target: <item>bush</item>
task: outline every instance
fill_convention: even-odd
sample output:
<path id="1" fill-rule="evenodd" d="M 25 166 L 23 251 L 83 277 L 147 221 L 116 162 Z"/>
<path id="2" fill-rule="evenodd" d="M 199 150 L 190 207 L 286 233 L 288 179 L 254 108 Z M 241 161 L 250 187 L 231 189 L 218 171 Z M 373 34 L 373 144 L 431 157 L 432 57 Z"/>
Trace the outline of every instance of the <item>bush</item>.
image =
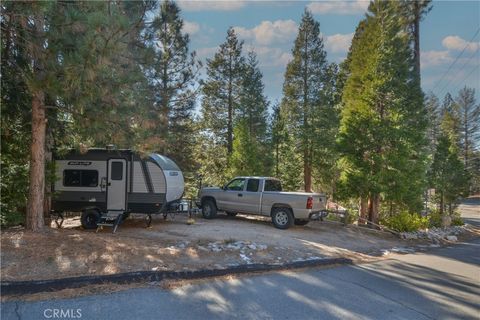
<path id="1" fill-rule="evenodd" d="M 430 227 L 438 227 L 436 228 L 442 227 L 442 216 L 438 210 L 432 210 L 428 217 L 429 217 L 429 223 Z"/>
<path id="2" fill-rule="evenodd" d="M 430 227 L 436 227 L 438 228 L 443 227 L 442 216 L 439 210 L 432 210 L 428 217 L 429 217 L 429 223 Z M 454 212 L 450 217 L 451 217 L 451 225 L 454 226 L 461 226 L 464 224 L 463 220 L 458 212 Z"/>
<path id="3" fill-rule="evenodd" d="M 390 228 L 398 232 L 409 232 L 416 231 L 420 229 L 426 229 L 429 225 L 429 219 L 426 217 L 422 217 L 418 214 L 405 212 L 401 212 L 401 213 L 393 215 L 394 216 L 384 218 L 381 223 Z"/>

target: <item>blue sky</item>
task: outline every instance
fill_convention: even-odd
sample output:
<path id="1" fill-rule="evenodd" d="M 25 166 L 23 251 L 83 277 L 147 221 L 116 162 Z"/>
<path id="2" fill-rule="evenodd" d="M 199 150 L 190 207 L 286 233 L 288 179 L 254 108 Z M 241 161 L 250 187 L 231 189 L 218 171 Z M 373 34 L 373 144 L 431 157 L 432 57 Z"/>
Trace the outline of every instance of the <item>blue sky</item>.
<path id="1" fill-rule="evenodd" d="M 353 33 L 358 23 L 364 16 L 369 1 L 178 1 L 185 23 L 184 30 L 191 35 L 191 49 L 196 50 L 200 60 L 212 57 L 218 47 L 225 39 L 227 29 L 231 26 L 235 28 L 240 38 L 245 41 L 246 50 L 253 48 L 257 52 L 266 87 L 265 93 L 271 101 L 280 100 L 282 95 L 283 74 L 291 55 L 291 51 L 301 17 L 306 6 L 311 10 L 316 20 L 320 22 L 320 28 L 326 45 L 327 59 L 331 62 L 341 62 L 346 56 Z M 433 8 L 421 23 L 421 38 L 422 86 L 425 93 L 431 90 L 441 98 L 449 91 L 455 94 L 465 85 L 475 88 L 478 96 L 480 89 L 480 1 L 433 1 Z"/>

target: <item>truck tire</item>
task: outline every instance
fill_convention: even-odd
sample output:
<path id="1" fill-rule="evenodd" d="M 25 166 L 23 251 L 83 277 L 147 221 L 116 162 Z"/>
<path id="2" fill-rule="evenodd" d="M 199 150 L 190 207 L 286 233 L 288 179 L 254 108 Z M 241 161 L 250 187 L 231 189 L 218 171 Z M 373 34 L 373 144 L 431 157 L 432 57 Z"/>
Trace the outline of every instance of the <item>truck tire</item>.
<path id="1" fill-rule="evenodd" d="M 290 208 L 282 207 L 277 207 L 279 208 L 274 208 L 272 211 L 272 221 L 275 227 L 279 229 L 287 229 L 293 225 L 294 221 L 293 215 L 291 210 Z"/>
<path id="2" fill-rule="evenodd" d="M 217 213 L 217 209 L 214 201 L 210 199 L 207 199 L 202 202 L 202 214 L 205 219 L 212 219 L 216 217 Z"/>
<path id="3" fill-rule="evenodd" d="M 226 212 L 226 214 L 230 217 L 235 217 L 237 214 L 237 212 Z"/>
<path id="4" fill-rule="evenodd" d="M 294 224 L 298 226 L 303 226 L 309 223 L 309 220 L 297 219 L 295 219 Z"/>
<path id="5" fill-rule="evenodd" d="M 88 209 L 83 211 L 81 218 L 81 224 L 84 229 L 95 229 L 97 228 L 97 224 L 100 219 L 100 214 L 98 210 L 96 209 Z"/>

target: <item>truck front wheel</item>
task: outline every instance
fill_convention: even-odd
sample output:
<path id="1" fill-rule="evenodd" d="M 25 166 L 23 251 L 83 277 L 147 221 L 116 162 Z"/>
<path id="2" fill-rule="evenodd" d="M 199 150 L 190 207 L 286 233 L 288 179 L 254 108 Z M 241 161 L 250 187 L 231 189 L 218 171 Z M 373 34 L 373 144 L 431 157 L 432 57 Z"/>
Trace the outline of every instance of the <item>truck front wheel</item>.
<path id="1" fill-rule="evenodd" d="M 272 221 L 275 227 L 281 229 L 287 229 L 293 225 L 294 221 L 293 215 L 291 211 L 291 209 L 282 207 L 278 207 L 280 208 L 274 208 L 272 212 Z"/>
<path id="2" fill-rule="evenodd" d="M 207 199 L 202 202 L 202 214 L 205 219 L 212 219 L 216 217 L 217 213 L 217 209 L 215 204 L 213 200 L 209 199 Z"/>

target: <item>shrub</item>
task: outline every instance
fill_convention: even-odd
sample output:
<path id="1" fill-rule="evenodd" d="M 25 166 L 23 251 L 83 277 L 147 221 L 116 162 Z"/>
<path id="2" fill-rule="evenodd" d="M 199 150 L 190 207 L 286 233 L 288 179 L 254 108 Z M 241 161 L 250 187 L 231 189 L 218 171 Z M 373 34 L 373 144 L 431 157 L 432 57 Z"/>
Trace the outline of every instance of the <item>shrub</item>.
<path id="1" fill-rule="evenodd" d="M 430 227 L 438 227 L 436 228 L 442 227 L 442 216 L 438 210 L 432 210 L 429 215 L 429 223 Z"/>
<path id="2" fill-rule="evenodd" d="M 409 232 L 416 231 L 420 229 L 426 229 L 429 225 L 429 219 L 426 217 L 422 217 L 418 214 L 406 212 L 402 212 L 393 216 L 384 218 L 381 222 L 386 226 L 396 231 L 401 232 Z"/>

